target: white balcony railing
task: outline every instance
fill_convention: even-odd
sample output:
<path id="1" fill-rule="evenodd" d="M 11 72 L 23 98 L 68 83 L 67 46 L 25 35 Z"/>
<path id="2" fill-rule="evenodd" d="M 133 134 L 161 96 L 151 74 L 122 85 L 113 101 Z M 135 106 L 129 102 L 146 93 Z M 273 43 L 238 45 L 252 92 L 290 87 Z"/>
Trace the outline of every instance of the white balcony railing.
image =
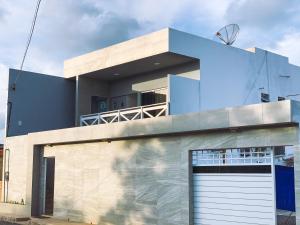
<path id="1" fill-rule="evenodd" d="M 161 104 L 156 104 L 138 107 L 128 108 L 119 110 L 111 111 L 100 113 L 95 114 L 83 115 L 80 118 L 80 126 L 86 126 L 100 124 L 106 124 L 118 122 L 135 120 L 142 119 L 164 116 L 168 115 L 168 105 L 165 103 L 159 103 Z"/>

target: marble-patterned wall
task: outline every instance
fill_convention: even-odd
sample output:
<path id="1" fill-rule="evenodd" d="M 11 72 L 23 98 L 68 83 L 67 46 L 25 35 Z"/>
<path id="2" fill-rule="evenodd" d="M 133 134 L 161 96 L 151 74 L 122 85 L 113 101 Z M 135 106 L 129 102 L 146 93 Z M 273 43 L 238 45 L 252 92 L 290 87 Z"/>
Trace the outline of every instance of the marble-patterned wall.
<path id="1" fill-rule="evenodd" d="M 201 148 L 220 148 L 280 145 L 294 145 L 297 141 L 297 127 L 284 128 L 260 129 L 235 132 L 226 132 L 173 136 L 166 136 L 158 138 L 142 138 L 131 140 L 123 140 L 115 141 L 49 146 L 44 148 L 45 156 L 56 156 L 54 211 L 54 216 L 61 218 L 92 223 L 123 225 L 131 224 L 164 225 L 189 225 L 189 150 Z"/>
<path id="2" fill-rule="evenodd" d="M 300 130 L 298 130 L 298 144 L 294 145 L 294 167 L 295 185 L 295 189 L 296 207 L 296 224 L 299 225 L 300 225 Z M 292 108 L 293 121 L 300 123 L 300 103 L 295 101 L 293 101 Z"/>
<path id="3" fill-rule="evenodd" d="M 26 150 L 27 136 L 25 135 L 23 136 L 19 136 L 13 137 L 6 139 L 5 146 L 6 151 L 4 151 L 4 166 L 6 167 L 4 171 L 9 171 L 9 180 L 7 185 L 5 185 L 5 190 L 7 198 L 6 198 L 8 202 L 16 202 L 21 203 L 22 199 L 25 203 L 26 197 L 26 191 L 27 169 L 27 163 L 28 155 Z M 2 192 L 2 194 L 2 200 L 4 197 Z"/>

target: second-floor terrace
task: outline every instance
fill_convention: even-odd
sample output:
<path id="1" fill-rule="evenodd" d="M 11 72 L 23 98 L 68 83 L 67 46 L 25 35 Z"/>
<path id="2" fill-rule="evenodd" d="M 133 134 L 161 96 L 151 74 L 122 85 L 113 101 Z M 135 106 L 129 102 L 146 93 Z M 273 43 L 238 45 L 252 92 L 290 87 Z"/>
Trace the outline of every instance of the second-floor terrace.
<path id="1" fill-rule="evenodd" d="M 199 80 L 200 76 L 199 65 L 199 61 L 195 59 L 170 53 L 166 53 L 132 62 L 109 69 L 105 71 L 96 71 L 92 73 L 81 75 L 76 78 L 76 119 L 77 125 L 83 126 L 99 124 L 111 123 L 164 116 L 171 114 L 179 114 L 187 109 L 187 112 L 199 110 Z M 190 106 L 185 105 L 190 102 Z"/>
<path id="2" fill-rule="evenodd" d="M 76 112 L 76 125 L 84 126 L 97 124 L 119 122 L 131 120 L 142 119 L 181 113 L 199 110 L 199 96 L 200 64 L 199 59 L 191 57 L 187 55 L 177 54 L 170 51 L 170 29 L 166 29 L 136 38 L 65 61 L 64 68 L 64 74 L 67 79 L 76 80 L 76 100 L 75 104 Z"/>
<path id="3" fill-rule="evenodd" d="M 64 77 L 53 76 L 23 71 L 19 79 L 15 79 L 21 74 L 16 70 L 10 70 L 8 89 L 8 108 L 6 130 L 8 136 L 22 135 L 26 133 L 71 127 L 120 122 L 141 119 L 145 119 L 162 116 L 180 114 L 200 111 L 200 60 L 189 55 L 175 53 L 170 50 L 170 29 L 165 29 L 156 32 L 73 58 L 65 61 L 64 66 Z"/>

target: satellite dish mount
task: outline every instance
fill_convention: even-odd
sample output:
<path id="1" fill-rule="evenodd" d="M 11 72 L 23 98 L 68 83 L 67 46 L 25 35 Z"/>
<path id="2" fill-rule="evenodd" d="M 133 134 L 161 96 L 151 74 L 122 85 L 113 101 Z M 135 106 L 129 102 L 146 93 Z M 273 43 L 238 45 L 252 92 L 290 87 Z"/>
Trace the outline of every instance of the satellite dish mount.
<path id="1" fill-rule="evenodd" d="M 236 41 L 239 31 L 240 30 L 238 25 L 236 24 L 231 24 L 227 25 L 222 28 L 215 34 L 221 41 L 227 45 L 231 45 Z"/>

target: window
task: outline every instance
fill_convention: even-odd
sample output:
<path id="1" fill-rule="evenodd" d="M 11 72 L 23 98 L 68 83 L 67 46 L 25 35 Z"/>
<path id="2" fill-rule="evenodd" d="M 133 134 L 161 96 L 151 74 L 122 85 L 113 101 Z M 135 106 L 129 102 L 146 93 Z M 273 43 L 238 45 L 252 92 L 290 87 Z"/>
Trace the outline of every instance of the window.
<path id="1" fill-rule="evenodd" d="M 133 93 L 131 94 L 120 96 L 112 97 L 110 100 L 110 110 L 118 110 L 126 108 L 136 107 L 137 105 L 137 93 Z"/>
<path id="2" fill-rule="evenodd" d="M 261 93 L 261 102 L 270 102 L 270 98 L 269 94 L 263 93 Z"/>
<path id="3" fill-rule="evenodd" d="M 115 97 L 111 98 L 111 110 L 117 110 L 121 109 L 126 108 L 126 96 L 117 96 L 119 97 Z"/>

